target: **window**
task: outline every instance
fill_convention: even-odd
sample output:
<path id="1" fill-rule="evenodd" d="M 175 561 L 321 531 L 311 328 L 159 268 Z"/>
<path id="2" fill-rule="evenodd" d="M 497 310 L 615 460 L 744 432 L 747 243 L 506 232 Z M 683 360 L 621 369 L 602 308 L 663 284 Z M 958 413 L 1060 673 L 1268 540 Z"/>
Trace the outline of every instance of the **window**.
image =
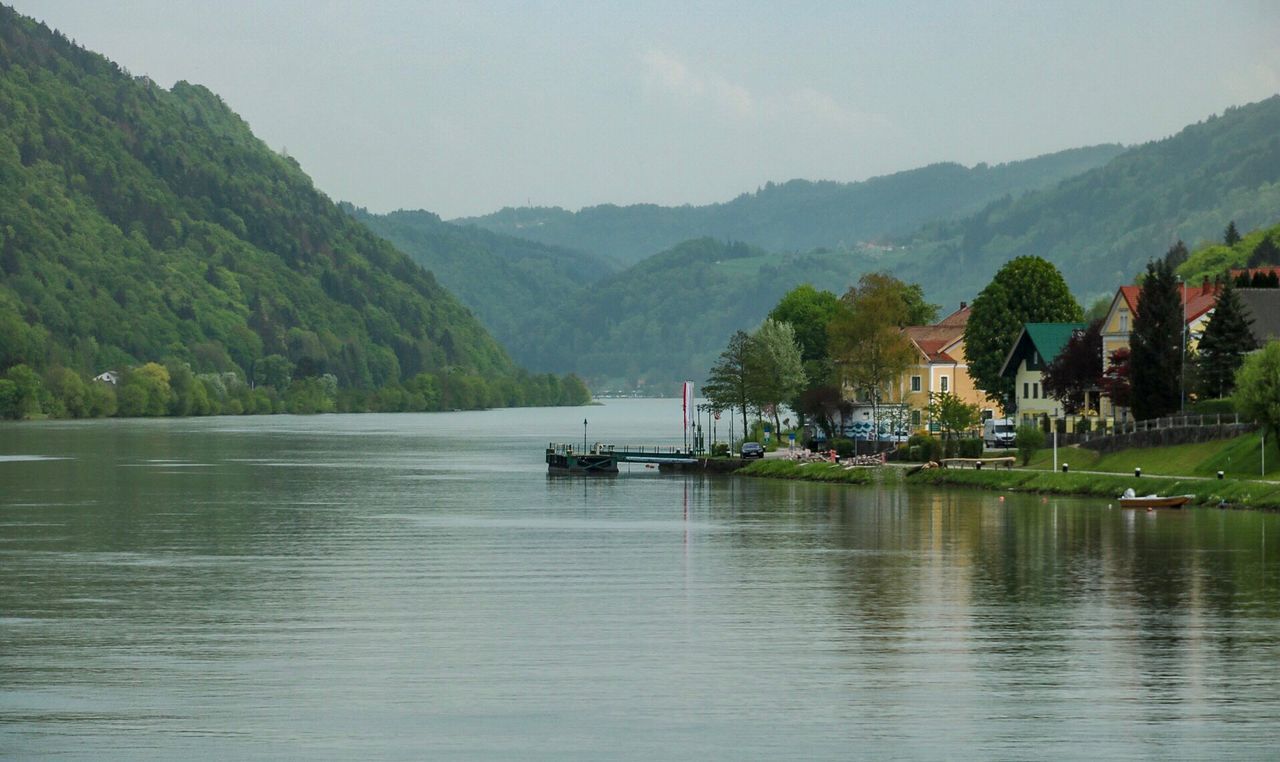
<path id="1" fill-rule="evenodd" d="M 911 391 L 916 392 L 921 391 L 921 377 L 917 375 L 913 375 L 911 378 Z"/>
<path id="2" fill-rule="evenodd" d="M 1128 332 L 1128 317 L 1129 317 L 1127 312 L 1121 312 L 1120 317 L 1120 332 Z"/>
<path id="3" fill-rule="evenodd" d="M 914 426 L 919 426 L 921 422 L 921 410 L 911 410 L 911 424 Z"/>
<path id="4" fill-rule="evenodd" d="M 1029 382 L 1024 382 L 1023 386 L 1023 390 L 1022 399 L 1030 399 L 1029 386 Z"/>
<path id="5" fill-rule="evenodd" d="M 1039 386 L 1040 386 L 1038 382 L 1033 382 L 1032 386 L 1033 398 L 1038 400 L 1039 396 Z"/>
<path id="6" fill-rule="evenodd" d="M 949 386 L 948 384 L 949 380 L 947 376 L 940 376 L 940 391 L 945 393 L 949 391 Z"/>

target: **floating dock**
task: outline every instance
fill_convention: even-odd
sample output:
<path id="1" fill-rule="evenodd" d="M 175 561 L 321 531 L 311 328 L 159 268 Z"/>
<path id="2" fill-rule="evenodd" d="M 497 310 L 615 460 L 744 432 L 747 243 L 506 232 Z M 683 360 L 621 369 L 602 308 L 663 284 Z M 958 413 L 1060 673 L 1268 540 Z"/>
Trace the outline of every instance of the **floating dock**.
<path id="1" fill-rule="evenodd" d="M 693 466 L 703 461 L 692 451 L 675 447 L 629 446 L 620 447 L 597 443 L 585 450 L 572 444 L 550 443 L 545 451 L 549 474 L 566 475 L 614 475 L 618 473 L 618 463 L 629 463 L 655 464 L 659 466 Z"/>

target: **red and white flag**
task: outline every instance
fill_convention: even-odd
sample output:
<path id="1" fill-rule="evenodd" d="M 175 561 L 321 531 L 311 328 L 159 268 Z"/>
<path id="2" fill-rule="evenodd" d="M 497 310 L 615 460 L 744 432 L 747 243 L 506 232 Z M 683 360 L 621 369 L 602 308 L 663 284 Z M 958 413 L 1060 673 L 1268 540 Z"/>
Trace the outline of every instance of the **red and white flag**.
<path id="1" fill-rule="evenodd" d="M 694 383 L 691 381 L 685 381 L 682 385 L 682 407 L 683 427 L 687 430 L 691 425 L 694 408 Z"/>

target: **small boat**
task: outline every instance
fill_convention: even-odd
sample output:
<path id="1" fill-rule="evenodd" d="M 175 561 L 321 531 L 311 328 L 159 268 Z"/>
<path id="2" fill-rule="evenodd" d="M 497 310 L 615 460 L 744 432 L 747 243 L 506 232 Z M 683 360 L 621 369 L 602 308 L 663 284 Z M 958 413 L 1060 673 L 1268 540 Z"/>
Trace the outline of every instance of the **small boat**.
<path id="1" fill-rule="evenodd" d="M 1168 496 L 1164 497 L 1155 495 L 1137 496 L 1132 489 L 1126 489 L 1125 493 L 1119 498 L 1121 508 L 1145 508 L 1149 510 L 1156 508 L 1177 508 L 1183 506 L 1192 499 L 1193 495 Z"/>

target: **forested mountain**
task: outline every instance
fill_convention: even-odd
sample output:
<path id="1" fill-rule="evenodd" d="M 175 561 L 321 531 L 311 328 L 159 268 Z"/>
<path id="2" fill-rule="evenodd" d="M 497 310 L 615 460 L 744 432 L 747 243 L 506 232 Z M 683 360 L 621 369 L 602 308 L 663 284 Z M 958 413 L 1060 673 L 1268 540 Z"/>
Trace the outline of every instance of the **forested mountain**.
<path id="1" fill-rule="evenodd" d="M 537 370 L 571 368 L 593 381 L 594 388 L 634 387 L 670 394 L 681 379 L 701 381 L 730 334 L 739 329 L 754 329 L 783 294 L 798 283 L 809 282 L 841 293 L 862 272 L 875 267 L 876 259 L 823 250 L 805 254 L 775 255 L 742 243 L 728 243 L 706 238 L 688 241 L 579 291 L 574 298 L 540 312 L 524 337 L 525 348 L 539 363 Z"/>
<path id="2" fill-rule="evenodd" d="M 703 237 L 748 241 L 771 251 L 805 251 L 818 248 L 850 248 L 891 235 L 909 233 L 925 223 L 961 217 L 977 211 L 990 201 L 1053 185 L 1058 181 L 1104 164 L 1124 149 L 1117 145 L 1102 145 L 1059 152 L 1031 159 L 992 166 L 981 164 L 969 169 L 954 163 L 943 163 L 854 183 L 791 181 L 767 186 L 728 202 L 703 206 L 665 207 L 651 204 L 592 206 L 573 213 L 557 207 L 509 208 L 485 216 L 458 220 L 498 232 L 577 250 L 595 252 L 627 266 L 687 239 Z"/>
<path id="3" fill-rule="evenodd" d="M 572 299 L 582 287 L 603 278 L 617 269 L 612 263 L 600 257 L 488 231 L 477 227 L 453 225 L 426 211 L 399 211 L 384 215 L 372 214 L 343 203 L 344 210 L 414 259 L 478 315 L 484 324 L 520 364 L 533 367 L 545 364 L 531 347 L 528 335 L 531 318 Z"/>
<path id="4" fill-rule="evenodd" d="M 1261 102 L 1236 108 L 1186 128 L 1170 138 L 1131 148 L 1104 166 L 1062 181 L 1056 187 L 993 203 L 968 219 L 931 225 L 903 241 L 898 275 L 922 283 L 932 298 L 945 301 L 972 297 L 1006 259 L 1023 254 L 1041 255 L 1058 265 L 1081 300 L 1112 293 L 1118 285 L 1132 282 L 1149 258 L 1159 258 L 1179 238 L 1190 246 L 1219 238 L 1230 219 L 1244 231 L 1275 223 L 1280 217 L 1280 95 Z"/>
<path id="5" fill-rule="evenodd" d="M 85 374 L 166 358 L 190 364 L 195 371 L 236 372 L 253 380 L 255 366 L 268 355 L 286 358 L 295 378 L 331 374 L 343 387 L 370 388 L 392 385 L 421 373 L 460 374 L 497 379 L 517 376 L 516 367 L 468 310 L 413 261 L 355 221 L 319 192 L 294 160 L 271 151 L 213 92 L 181 81 L 169 92 L 5 7 L 0 7 L 0 370 L 20 363 L 41 368 L 64 366 Z"/>

